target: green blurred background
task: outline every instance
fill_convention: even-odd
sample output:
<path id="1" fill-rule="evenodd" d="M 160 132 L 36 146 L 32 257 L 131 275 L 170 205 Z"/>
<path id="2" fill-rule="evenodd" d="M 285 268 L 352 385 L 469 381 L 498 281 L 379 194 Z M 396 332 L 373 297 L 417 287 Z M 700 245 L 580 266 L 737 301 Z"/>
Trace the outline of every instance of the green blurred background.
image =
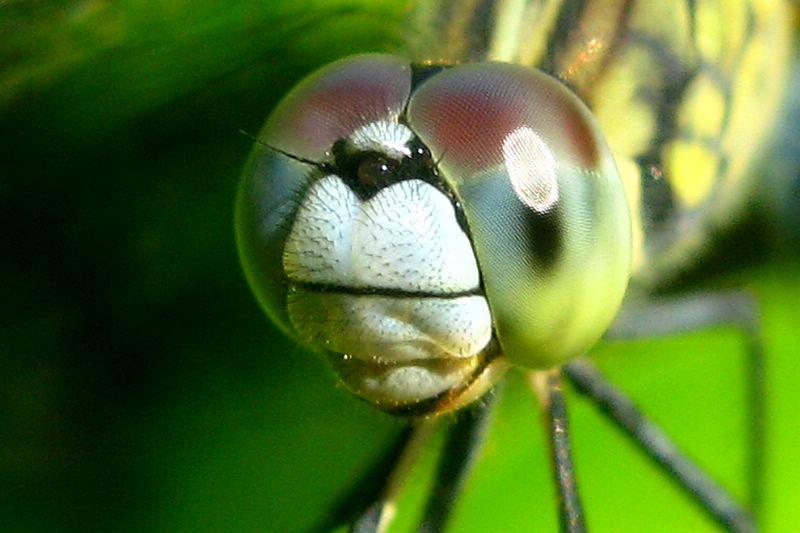
<path id="1" fill-rule="evenodd" d="M 372 411 L 339 388 L 322 360 L 291 345 L 268 323 L 248 291 L 237 262 L 232 229 L 232 204 L 239 173 L 252 142 L 238 130 L 256 133 L 272 106 L 301 76 L 332 59 L 358 51 L 395 49 L 402 39 L 403 2 L 195 0 L 36 1 L 0 0 L 0 226 L 4 252 L 0 261 L 0 530 L 13 532 L 92 531 L 305 531 L 318 524 L 401 428 L 400 422 Z M 595 356 L 604 369 L 651 412 L 686 448 L 737 494 L 743 494 L 742 344 L 736 332 L 720 330 L 668 340 L 601 344 Z M 797 195 L 796 182 L 779 181 L 759 203 L 769 206 L 726 245 L 722 262 L 737 268 L 711 277 L 713 285 L 745 285 L 757 295 L 763 307 L 769 378 L 768 530 L 789 531 L 799 529 L 800 427 L 796 421 L 800 301 L 796 248 L 797 200 L 775 201 Z M 486 445 L 454 518 L 452 531 L 504 531 L 555 530 L 553 495 L 536 405 L 518 376 L 511 376 L 501 395 Z M 582 400 L 570 394 L 575 451 L 589 522 L 599 531 L 713 531 L 713 526 Z M 397 529 L 408 528 L 424 495 L 436 449 L 431 450 L 405 497 Z M 773 157 L 774 174 L 796 173 L 797 135 Z"/>

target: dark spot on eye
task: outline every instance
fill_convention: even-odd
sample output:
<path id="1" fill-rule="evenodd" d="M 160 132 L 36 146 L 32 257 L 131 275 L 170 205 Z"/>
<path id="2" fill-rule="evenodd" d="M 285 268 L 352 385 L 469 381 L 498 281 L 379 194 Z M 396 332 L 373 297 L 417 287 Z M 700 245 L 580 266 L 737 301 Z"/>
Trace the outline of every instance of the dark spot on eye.
<path id="1" fill-rule="evenodd" d="M 500 254 L 507 258 L 509 268 L 534 266 L 546 274 L 558 268 L 565 250 L 564 215 L 564 208 L 559 201 L 546 212 L 539 212 L 522 202 L 515 193 L 509 181 L 502 175 L 487 173 L 485 179 L 467 180 L 460 190 L 466 203 L 470 206 L 468 212 L 468 221 L 472 221 L 470 228 L 487 253 Z"/>
<path id="2" fill-rule="evenodd" d="M 525 241 L 532 256 L 542 268 L 550 268 L 554 266 L 562 251 L 563 244 L 562 240 L 563 236 L 559 226 L 561 217 L 557 206 L 545 213 L 541 213 L 526 208 L 523 217 L 523 227 L 525 231 Z"/>

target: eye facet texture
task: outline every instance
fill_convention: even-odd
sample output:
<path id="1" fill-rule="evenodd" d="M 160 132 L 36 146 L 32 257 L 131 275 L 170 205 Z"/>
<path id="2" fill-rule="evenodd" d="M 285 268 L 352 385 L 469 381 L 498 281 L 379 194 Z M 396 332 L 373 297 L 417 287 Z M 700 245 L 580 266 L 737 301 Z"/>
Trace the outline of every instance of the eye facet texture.
<path id="1" fill-rule="evenodd" d="M 514 64 L 480 63 L 454 67 L 433 77 L 412 93 L 407 112 L 409 126 L 432 151 L 440 170 L 463 205 L 501 347 L 513 364 L 540 369 L 558 364 L 587 350 L 604 332 L 617 311 L 627 285 L 630 266 L 630 217 L 624 191 L 609 149 L 588 109 L 562 83 L 539 71 Z"/>
<path id="2" fill-rule="evenodd" d="M 412 67 L 403 59 L 385 55 L 363 55 L 339 61 L 310 76 L 289 93 L 267 121 L 244 173 L 237 206 L 237 237 L 244 268 L 252 288 L 272 319 L 299 341 L 326 354 L 343 382 L 356 394 L 383 409 L 414 414 L 448 411 L 480 396 L 511 362 L 534 369 L 552 366 L 580 354 L 599 338 L 615 314 L 626 286 L 630 260 L 630 225 L 625 197 L 611 155 L 588 110 L 567 88 L 543 73 L 522 67 L 496 63 L 453 66 L 412 87 Z"/>
<path id="3" fill-rule="evenodd" d="M 309 76 L 287 95 L 269 118 L 260 138 L 265 143 L 295 156 L 316 161 L 324 160 L 335 141 L 349 137 L 359 130 L 381 121 L 396 122 L 398 117 L 404 110 L 411 88 L 411 67 L 406 59 L 378 54 L 357 56 L 336 62 Z"/>

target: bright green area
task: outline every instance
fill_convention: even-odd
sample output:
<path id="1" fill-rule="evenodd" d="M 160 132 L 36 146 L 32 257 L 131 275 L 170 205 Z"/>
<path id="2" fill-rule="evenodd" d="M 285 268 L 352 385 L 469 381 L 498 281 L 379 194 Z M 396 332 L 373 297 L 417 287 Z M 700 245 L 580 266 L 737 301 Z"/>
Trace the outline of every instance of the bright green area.
<path id="1" fill-rule="evenodd" d="M 237 130 L 256 132 L 276 100 L 301 76 L 326 61 L 356 51 L 391 49 L 401 36 L 399 2 L 184 1 L 44 2 L 19 0 L 0 4 L 0 218 L 4 243 L 0 269 L 0 529 L 13 532 L 66 531 L 197 532 L 302 531 L 319 522 L 399 429 L 399 423 L 362 405 L 337 386 L 323 361 L 290 345 L 265 319 L 244 283 L 233 244 L 232 207 L 237 178 L 252 142 Z M 606 344 L 596 351 L 601 366 L 652 413 L 696 457 L 736 491 L 742 493 L 742 348 L 735 333 L 723 330 L 664 341 Z M 508 382 L 491 425 L 490 437 L 454 518 L 453 531 L 553 530 L 553 494 L 536 404 L 517 375 Z M 704 518 L 585 402 L 570 395 L 576 459 L 590 523 L 602 531 L 694 531 L 710 528 Z M 800 510 L 794 503 L 800 483 L 800 428 L 797 424 L 800 279 L 791 259 L 764 260 L 733 276 L 753 289 L 763 304 L 769 361 L 770 439 L 768 530 L 790 531 L 800 526 Z M 414 516 L 430 476 L 421 470 L 401 511 L 400 526 Z M 739 254 L 774 255 L 771 248 L 752 246 Z"/>
<path id="2" fill-rule="evenodd" d="M 636 399 L 645 412 L 657 420 L 684 449 L 735 494 L 745 496 L 743 455 L 746 421 L 743 413 L 744 357 L 738 333 L 723 329 L 662 340 L 606 343 L 597 348 L 593 355 L 610 378 Z M 589 523 L 598 531 L 718 531 L 661 473 L 589 404 L 574 393 L 569 397 L 575 459 Z M 544 461 L 544 436 L 536 424 L 536 407 L 522 379 L 515 378 L 506 389 L 485 454 L 479 463 L 458 515 L 459 525 L 453 531 L 467 531 L 466 523 L 477 527 L 473 531 L 489 531 L 487 508 L 497 509 L 490 519 L 504 521 L 498 531 L 525 531 L 533 523 L 555 524 L 549 466 Z M 766 531 L 794 531 L 800 523 L 800 510 L 794 503 L 800 483 L 800 451 L 795 414 L 800 397 L 794 384 L 800 365 L 797 355 L 800 344 L 800 320 L 794 303 L 800 296 L 798 270 L 774 266 L 747 273 L 748 284 L 758 296 L 762 307 L 768 358 L 769 428 L 768 441 Z"/>

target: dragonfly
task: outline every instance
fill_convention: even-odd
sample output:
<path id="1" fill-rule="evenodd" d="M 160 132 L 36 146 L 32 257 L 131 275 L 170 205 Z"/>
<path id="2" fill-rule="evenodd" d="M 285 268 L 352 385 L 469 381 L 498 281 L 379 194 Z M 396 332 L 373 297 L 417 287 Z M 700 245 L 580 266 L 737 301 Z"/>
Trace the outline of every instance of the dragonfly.
<path id="1" fill-rule="evenodd" d="M 236 206 L 237 239 L 245 275 L 268 316 L 295 341 L 323 354 L 345 387 L 377 408 L 410 421 L 391 460 L 379 467 L 383 483 L 370 502 L 353 512 L 352 531 L 383 531 L 389 526 L 399 494 L 434 427 L 452 419 L 437 476 L 419 530 L 442 531 L 482 441 L 495 387 L 510 372 L 522 372 L 538 399 L 549 438 L 561 530 L 584 531 L 586 523 L 572 459 L 563 378 L 595 404 L 674 479 L 721 527 L 733 531 L 755 531 L 763 482 L 763 359 L 755 303 L 743 292 L 707 292 L 665 297 L 658 292 L 700 258 L 717 231 L 734 221 L 752 186 L 753 164 L 763 149 L 778 114 L 788 69 L 791 18 L 788 3 L 774 1 L 457 1 L 416 3 L 409 14 L 408 55 L 365 54 L 338 61 L 306 77 L 273 111 L 257 139 L 243 175 Z M 728 324 L 742 330 L 748 354 L 750 501 L 740 502 L 690 459 L 625 394 L 605 378 L 587 355 L 599 338 L 624 339 L 671 334 Z"/>

